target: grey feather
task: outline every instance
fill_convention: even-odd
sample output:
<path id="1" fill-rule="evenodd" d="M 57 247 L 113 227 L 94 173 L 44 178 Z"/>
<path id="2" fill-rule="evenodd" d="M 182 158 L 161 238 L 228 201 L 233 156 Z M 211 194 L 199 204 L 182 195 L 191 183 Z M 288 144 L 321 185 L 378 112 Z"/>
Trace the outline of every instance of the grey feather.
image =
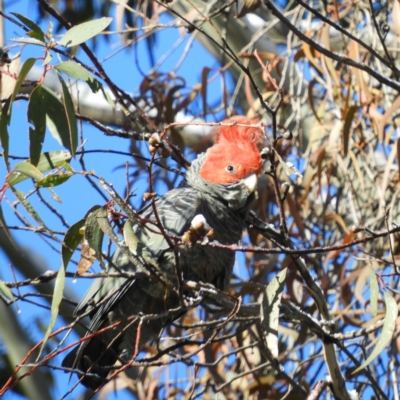
<path id="1" fill-rule="evenodd" d="M 64 359 L 63 366 L 75 369 L 77 373 L 83 375 L 82 383 L 95 389 L 105 381 L 115 362 L 120 359 L 124 364 L 137 355 L 135 351 L 142 348 L 145 344 L 157 339 L 165 325 L 180 317 L 183 312 L 171 311 L 179 306 L 179 298 L 167 288 L 156 280 L 145 278 L 110 277 L 96 280 L 76 308 L 75 315 L 80 315 L 88 311 L 91 316 L 91 323 L 88 329 L 88 336 L 119 321 L 119 325 L 84 341 Z M 204 180 L 199 175 L 199 170 L 205 158 L 205 153 L 194 161 L 184 180 L 179 188 L 172 190 L 156 200 L 155 205 L 162 225 L 168 234 L 180 237 L 189 229 L 192 219 L 201 213 L 215 232 L 214 239 L 223 244 L 234 244 L 239 242 L 245 223 L 245 218 L 252 195 L 241 182 L 227 185 L 217 185 Z M 210 283 L 223 291 L 230 281 L 235 257 L 233 252 L 204 246 L 189 247 L 182 244 L 177 250 L 179 254 L 179 262 L 185 279 Z M 176 287 L 175 254 L 157 225 L 149 224 L 143 225 L 135 224 L 133 229 L 139 244 L 135 250 L 139 256 L 146 254 L 154 260 L 170 282 Z M 109 271 L 115 270 L 114 264 L 118 269 L 133 272 L 139 271 L 121 251 L 116 250 Z M 149 205 L 139 212 L 143 217 L 156 223 L 153 206 Z M 139 331 L 139 319 L 143 319 Z"/>

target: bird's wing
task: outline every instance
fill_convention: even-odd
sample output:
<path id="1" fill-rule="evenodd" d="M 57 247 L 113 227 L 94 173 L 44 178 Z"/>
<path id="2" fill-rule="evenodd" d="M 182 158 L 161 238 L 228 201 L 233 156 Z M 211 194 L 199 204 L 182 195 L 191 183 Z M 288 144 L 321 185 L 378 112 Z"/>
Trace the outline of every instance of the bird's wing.
<path id="1" fill-rule="evenodd" d="M 102 319 L 130 288 L 134 282 L 135 278 L 118 277 L 106 278 L 97 278 L 88 290 L 76 308 L 75 315 L 80 315 L 92 308 L 94 314 L 91 321 L 90 330 L 92 332 L 98 329 L 101 323 Z M 195 215 L 200 203 L 195 190 L 188 188 L 178 188 L 167 193 L 156 201 L 155 204 L 159 218 L 166 232 L 175 235 L 180 236 L 189 228 L 191 221 Z M 169 244 L 157 226 L 148 224 L 147 226 L 135 226 L 135 233 L 139 240 L 140 246 L 150 257 L 157 261 L 159 257 L 169 250 Z M 127 256 L 123 254 L 121 250 L 117 249 L 112 258 L 112 263 L 120 270 L 136 271 L 138 268 L 129 261 Z M 151 220 L 155 222 L 154 210 L 151 204 L 140 212 L 144 218 Z M 104 304 L 98 307 L 95 306 L 104 299 Z M 110 266 L 109 270 L 116 270 L 115 267 Z"/>
<path id="2" fill-rule="evenodd" d="M 156 201 L 155 206 L 160 221 L 166 233 L 177 236 L 181 236 L 190 226 L 192 220 L 201 207 L 201 199 L 198 192 L 194 189 L 190 188 L 179 188 L 170 191 Z M 161 231 L 157 226 L 148 224 L 145 228 L 136 225 L 135 230 L 142 244 L 154 258 L 158 259 L 162 253 L 169 249 L 169 245 Z M 153 206 L 149 205 L 141 213 L 144 218 L 157 222 Z"/>

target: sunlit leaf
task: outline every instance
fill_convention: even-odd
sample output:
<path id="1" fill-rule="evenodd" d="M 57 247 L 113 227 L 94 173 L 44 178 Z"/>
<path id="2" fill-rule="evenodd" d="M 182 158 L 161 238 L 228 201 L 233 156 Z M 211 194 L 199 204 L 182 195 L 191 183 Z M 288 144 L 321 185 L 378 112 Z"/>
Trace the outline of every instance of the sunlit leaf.
<path id="1" fill-rule="evenodd" d="M 2 292 L 6 297 L 12 301 L 14 301 L 14 297 L 12 293 L 10 288 L 3 282 L 5 281 L 0 280 L 0 292 Z"/>
<path id="2" fill-rule="evenodd" d="M 13 169 L 14 173 L 10 175 L 7 181 L 9 185 L 14 185 L 19 177 L 16 173 L 23 174 L 26 178 L 29 177 L 37 181 L 44 179 L 44 176 L 38 168 L 30 163 L 31 162 L 21 162 L 17 164 L 16 164 L 14 168 Z M 20 179 L 19 182 L 21 181 Z"/>
<path id="3" fill-rule="evenodd" d="M 373 265 L 369 265 L 370 275 L 370 297 L 371 313 L 373 317 L 377 314 L 378 306 L 378 302 L 379 288 L 377 279 L 374 267 Z"/>
<path id="4" fill-rule="evenodd" d="M 136 252 L 138 243 L 138 239 L 134 232 L 132 228 L 132 224 L 133 223 L 128 220 L 127 220 L 124 225 L 123 231 L 124 239 L 125 243 L 132 252 Z"/>
<path id="5" fill-rule="evenodd" d="M 77 63 L 70 61 L 65 61 L 53 67 L 61 72 L 63 72 L 70 76 L 76 80 L 80 79 L 87 83 L 93 92 L 97 92 L 100 89 L 101 85 L 99 81 L 93 77 L 94 76 L 90 73 L 83 67 Z"/>
<path id="6" fill-rule="evenodd" d="M 36 38 L 31 38 L 21 37 L 19 38 L 15 38 L 9 39 L 10 41 L 18 43 L 35 45 L 43 47 L 47 46 L 46 45 L 43 41 L 39 40 Z"/>
<path id="7" fill-rule="evenodd" d="M 51 307 L 51 319 L 43 340 L 37 359 L 38 360 L 49 337 L 51 333 L 59 313 L 59 308 L 63 297 L 63 293 L 65 285 L 65 270 L 63 265 L 59 270 L 56 277 L 53 296 Z"/>
<path id="8" fill-rule="evenodd" d="M 50 52 L 47 52 L 47 54 L 44 60 L 42 65 L 46 65 L 50 63 L 52 60 L 52 56 Z"/>
<path id="9" fill-rule="evenodd" d="M 71 178 L 74 174 L 68 173 L 61 173 L 63 174 L 54 175 L 50 175 L 46 177 L 42 180 L 36 182 L 36 186 L 39 187 L 52 187 L 57 186 L 62 184 Z"/>
<path id="10" fill-rule="evenodd" d="M 279 356 L 278 345 L 279 310 L 279 307 L 285 283 L 287 268 L 285 268 L 276 275 L 267 286 L 262 303 L 262 314 L 261 321 L 264 333 L 265 341 L 268 348 L 275 358 Z"/>
<path id="11" fill-rule="evenodd" d="M 352 372 L 353 375 L 368 366 L 376 357 L 378 357 L 383 350 L 390 342 L 393 336 L 395 330 L 398 313 L 398 306 L 396 301 L 389 293 L 385 291 L 384 294 L 385 298 L 386 310 L 385 320 L 383 326 L 382 331 L 374 348 L 366 360 L 362 363 L 363 364 Z"/>
<path id="12" fill-rule="evenodd" d="M 13 102 L 18 94 L 22 84 L 26 77 L 29 72 L 37 60 L 33 58 L 30 58 L 26 60 L 21 69 L 15 86 L 11 101 Z"/>
<path id="13" fill-rule="evenodd" d="M 83 23 L 73 27 L 68 30 L 59 42 L 59 44 L 66 47 L 70 47 L 78 45 L 90 39 L 95 36 L 106 28 L 111 23 L 112 19 L 108 17 L 104 17 L 99 19 Z"/>
<path id="14" fill-rule="evenodd" d="M 301 178 L 303 177 L 303 176 L 295 166 L 290 162 L 285 162 L 279 154 L 274 150 L 277 157 L 284 171 L 289 178 L 291 175 L 295 175 Z"/>
<path id="15" fill-rule="evenodd" d="M 61 166 L 70 165 L 64 162 L 71 159 L 71 154 L 65 150 L 61 151 L 46 152 L 41 154 L 38 164 L 36 165 L 36 169 L 40 172 L 45 172 Z M 7 179 L 7 183 L 11 186 L 15 185 L 31 177 L 32 177 L 38 181 L 44 179 L 43 174 L 39 180 L 39 174 L 36 173 L 36 178 L 27 174 L 21 173 L 19 169 L 21 168 L 23 172 L 23 170 L 27 169 L 31 170 L 31 164 L 28 160 L 17 164 L 18 166 L 17 170 L 9 175 Z M 20 164 L 29 164 L 28 166 L 22 165 L 21 167 Z"/>

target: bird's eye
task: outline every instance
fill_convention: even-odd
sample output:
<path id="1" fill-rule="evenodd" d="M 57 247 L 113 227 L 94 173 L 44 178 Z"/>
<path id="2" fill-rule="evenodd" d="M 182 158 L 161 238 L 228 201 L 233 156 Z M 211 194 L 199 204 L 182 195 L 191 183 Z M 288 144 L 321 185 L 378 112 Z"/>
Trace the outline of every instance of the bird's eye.
<path id="1" fill-rule="evenodd" d="M 231 173 L 233 173 L 235 170 L 234 166 L 230 165 L 229 164 L 226 168 L 227 171 Z"/>

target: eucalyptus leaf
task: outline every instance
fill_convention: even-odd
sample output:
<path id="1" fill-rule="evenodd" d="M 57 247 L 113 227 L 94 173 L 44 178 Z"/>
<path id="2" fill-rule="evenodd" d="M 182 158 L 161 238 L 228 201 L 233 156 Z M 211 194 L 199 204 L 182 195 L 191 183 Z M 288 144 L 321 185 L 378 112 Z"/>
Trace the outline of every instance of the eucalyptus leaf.
<path id="1" fill-rule="evenodd" d="M 98 215 L 101 208 L 100 206 L 96 206 L 98 207 L 92 211 L 87 217 L 85 227 L 85 238 L 87 241 L 90 248 L 94 250 L 96 259 L 102 260 L 102 245 L 104 236 L 104 232 L 100 228 L 98 221 Z"/>
<path id="2" fill-rule="evenodd" d="M 21 68 L 16 84 L 14 88 L 14 91 L 12 95 L 11 101 L 13 102 L 18 94 L 22 84 L 26 77 L 29 72 L 34 65 L 36 61 L 36 59 L 34 58 L 30 58 L 25 61 L 25 62 Z"/>
<path id="3" fill-rule="evenodd" d="M 17 164 L 16 164 L 14 168 L 13 169 L 14 173 L 24 174 L 27 178 L 29 177 L 37 181 L 44 179 L 44 176 L 38 168 L 30 163 L 31 162 L 21 162 Z M 19 175 L 15 175 L 11 174 L 8 179 L 7 181 L 10 186 L 15 184 L 16 179 L 13 177 Z"/>
<path id="4" fill-rule="evenodd" d="M 378 308 L 378 302 L 379 288 L 374 266 L 372 265 L 369 266 L 370 274 L 370 298 L 371 312 L 372 316 L 376 316 Z"/>
<path id="5" fill-rule="evenodd" d="M 40 27 L 34 22 L 28 18 L 27 17 L 15 12 L 11 12 L 11 14 L 15 16 L 17 18 L 33 32 L 34 32 L 34 35 L 29 35 L 45 43 L 45 39 L 44 34 Z"/>
<path id="6" fill-rule="evenodd" d="M 78 142 L 78 137 L 77 124 L 75 115 L 75 111 L 73 101 L 66 84 L 60 74 L 57 74 L 61 84 L 63 96 L 62 97 L 62 101 L 67 121 L 68 133 L 68 143 L 64 143 L 71 152 L 72 156 L 73 154 L 74 157 Z"/>
<path id="7" fill-rule="evenodd" d="M 50 175 L 46 177 L 42 180 L 38 181 L 36 184 L 37 187 L 52 187 L 57 186 L 62 184 L 68 180 L 74 175 L 70 173 L 62 173 L 64 174 L 54 175 Z"/>
<path id="8" fill-rule="evenodd" d="M 70 227 L 67 231 L 64 237 L 61 253 L 62 257 L 63 267 L 66 271 L 69 262 L 74 252 L 83 238 L 84 234 L 82 229 L 85 225 L 86 219 L 82 219 L 70 226 Z"/>
<path id="9" fill-rule="evenodd" d="M 10 116 L 11 104 L 12 101 L 10 96 L 3 105 L 1 109 L 0 122 L 0 139 L 3 150 L 3 154 L 4 160 L 7 166 L 9 165 L 8 159 L 9 153 L 9 140 L 8 127 L 10 123 L 11 115 Z"/>
<path id="10" fill-rule="evenodd" d="M 396 301 L 388 292 L 384 292 L 386 308 L 386 314 L 383 326 L 382 331 L 374 348 L 366 360 L 356 369 L 351 374 L 355 374 L 367 366 L 377 357 L 378 357 L 383 350 L 390 342 L 393 336 L 395 330 L 398 313 L 398 306 Z"/>
<path id="11" fill-rule="evenodd" d="M 60 45 L 67 47 L 72 47 L 81 44 L 95 36 L 109 26 L 113 18 L 107 17 L 102 18 L 83 23 L 75 26 L 69 29 L 64 35 L 59 42 Z"/>
<path id="12" fill-rule="evenodd" d="M 261 321 L 263 329 L 265 341 L 268 348 L 273 356 L 273 357 L 277 358 L 279 354 L 278 347 L 278 338 L 279 316 L 279 308 L 285 283 L 287 268 L 285 268 L 276 275 L 267 286 L 262 303 L 262 316 Z"/>
<path id="13" fill-rule="evenodd" d="M 71 159 L 71 154 L 65 150 L 60 151 L 46 152 L 41 154 L 38 164 L 36 165 L 36 169 L 40 172 L 45 172 L 58 167 L 66 165 L 70 166 L 66 161 Z M 17 169 L 14 168 L 13 172 L 9 175 L 7 179 L 7 183 L 11 186 L 15 185 L 29 178 L 29 177 L 33 177 L 37 181 L 44 179 L 43 175 L 39 176 L 35 171 L 35 177 L 22 172 L 27 169 L 33 171 L 31 168 L 32 165 L 29 160 L 22 162 L 17 164 Z M 29 164 L 26 167 L 25 164 Z M 68 172 L 73 172 L 72 170 Z"/>
<path id="14" fill-rule="evenodd" d="M 33 165 L 37 165 L 39 161 L 42 149 L 43 142 L 45 137 L 46 127 L 46 115 L 44 111 L 46 106 L 45 102 L 47 97 L 43 93 L 42 86 L 38 85 L 32 92 L 29 99 L 28 108 L 28 121 L 34 125 L 35 128 L 29 127 L 30 155 L 30 161 Z"/>
<path id="15" fill-rule="evenodd" d="M 26 210 L 32 217 L 34 219 L 44 228 L 48 231 L 48 229 L 44 222 L 33 206 L 31 204 L 26 198 L 24 193 L 12 187 L 11 188 L 11 189 L 17 198 Z"/>
<path id="16" fill-rule="evenodd" d="M 99 81 L 93 77 L 93 75 L 89 73 L 86 69 L 79 64 L 75 62 L 70 61 L 66 61 L 61 63 L 54 66 L 54 68 L 61 72 L 63 72 L 70 76 L 76 80 L 81 80 L 87 83 L 91 89 L 95 93 L 102 87 Z"/>
<path id="17" fill-rule="evenodd" d="M 10 41 L 23 44 L 28 44 L 35 45 L 43 47 L 46 47 L 46 45 L 43 41 L 39 40 L 36 38 L 31 38 L 22 37 L 18 38 L 15 38 L 9 39 Z"/>
<path id="18" fill-rule="evenodd" d="M 51 319 L 49 325 L 47 329 L 37 358 L 38 361 L 40 357 L 46 343 L 49 338 L 52 331 L 57 318 L 58 317 L 60 305 L 63 297 L 63 293 L 65 285 L 65 270 L 63 266 L 59 270 L 55 281 L 53 297 L 51 307 Z"/>
<path id="19" fill-rule="evenodd" d="M 65 108 L 63 103 L 57 95 L 57 94 L 47 87 L 43 86 L 42 94 L 45 96 L 45 103 L 46 123 L 53 137 L 63 146 L 69 149 L 70 145 L 70 129 L 67 117 Z"/>
<path id="20" fill-rule="evenodd" d="M 0 280 L 0 292 L 2 292 L 6 297 L 12 301 L 14 301 L 15 300 L 10 288 L 3 282 L 5 281 Z"/>

